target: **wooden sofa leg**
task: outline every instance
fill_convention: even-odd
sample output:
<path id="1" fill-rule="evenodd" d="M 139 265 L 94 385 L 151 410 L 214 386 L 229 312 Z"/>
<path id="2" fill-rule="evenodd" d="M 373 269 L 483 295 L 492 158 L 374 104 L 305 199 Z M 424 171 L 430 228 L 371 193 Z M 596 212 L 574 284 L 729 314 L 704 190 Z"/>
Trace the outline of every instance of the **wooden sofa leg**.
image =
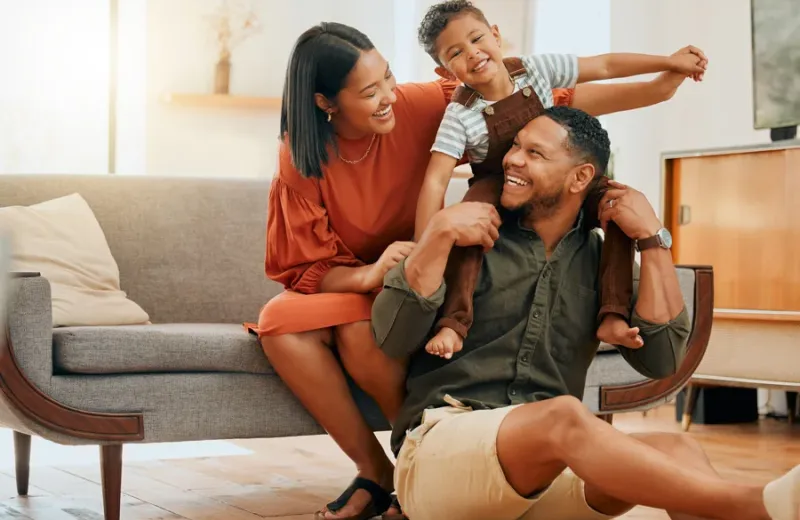
<path id="1" fill-rule="evenodd" d="M 14 430 L 15 463 L 16 481 L 18 495 L 25 497 L 28 493 L 29 486 L 30 466 L 31 436 Z"/>
<path id="2" fill-rule="evenodd" d="M 613 414 L 604 414 L 599 416 L 601 417 L 600 418 L 607 422 L 609 424 L 613 424 Z"/>
<path id="3" fill-rule="evenodd" d="M 695 385 L 687 385 L 686 390 L 686 398 L 682 418 L 682 428 L 684 432 L 688 431 L 692 423 L 692 418 L 699 392 L 699 387 Z"/>
<path id="4" fill-rule="evenodd" d="M 120 520 L 121 496 L 122 464 L 122 445 L 100 445 L 101 473 L 103 495 L 104 513 L 105 520 Z"/>

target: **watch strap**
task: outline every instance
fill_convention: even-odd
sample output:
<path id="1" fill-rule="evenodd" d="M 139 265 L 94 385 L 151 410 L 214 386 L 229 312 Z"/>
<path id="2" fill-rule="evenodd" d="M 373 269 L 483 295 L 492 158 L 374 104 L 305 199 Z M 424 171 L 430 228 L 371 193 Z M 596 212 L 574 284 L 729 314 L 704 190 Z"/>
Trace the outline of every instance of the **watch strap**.
<path id="1" fill-rule="evenodd" d="M 660 240 L 658 235 L 654 235 L 645 239 L 637 240 L 636 246 L 639 251 L 641 251 L 652 248 L 660 246 Z"/>

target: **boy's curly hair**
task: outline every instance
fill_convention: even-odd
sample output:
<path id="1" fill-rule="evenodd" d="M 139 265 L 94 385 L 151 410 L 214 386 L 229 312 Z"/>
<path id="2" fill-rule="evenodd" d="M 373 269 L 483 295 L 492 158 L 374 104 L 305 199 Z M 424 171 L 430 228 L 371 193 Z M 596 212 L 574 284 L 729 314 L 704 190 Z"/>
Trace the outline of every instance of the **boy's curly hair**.
<path id="1" fill-rule="evenodd" d="M 418 40 L 424 49 L 434 60 L 438 65 L 442 65 L 438 57 L 436 45 L 436 41 L 451 20 L 457 17 L 467 14 L 471 14 L 484 23 L 489 27 L 489 23 L 482 11 L 467 0 L 448 0 L 430 7 L 419 26 L 418 33 Z"/>

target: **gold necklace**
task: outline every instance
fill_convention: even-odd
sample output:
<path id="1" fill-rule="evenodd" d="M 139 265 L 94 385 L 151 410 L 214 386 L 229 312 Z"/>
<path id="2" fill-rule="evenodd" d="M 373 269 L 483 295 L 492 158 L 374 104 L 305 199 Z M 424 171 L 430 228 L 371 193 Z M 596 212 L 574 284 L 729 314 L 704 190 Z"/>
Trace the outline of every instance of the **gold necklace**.
<path id="1" fill-rule="evenodd" d="M 342 157 L 339 151 L 337 149 L 337 154 L 340 159 L 345 162 L 351 164 L 355 164 L 360 162 L 366 158 L 370 151 L 375 141 L 377 134 L 373 134 L 371 141 L 366 151 L 362 157 L 356 160 L 348 160 Z"/>

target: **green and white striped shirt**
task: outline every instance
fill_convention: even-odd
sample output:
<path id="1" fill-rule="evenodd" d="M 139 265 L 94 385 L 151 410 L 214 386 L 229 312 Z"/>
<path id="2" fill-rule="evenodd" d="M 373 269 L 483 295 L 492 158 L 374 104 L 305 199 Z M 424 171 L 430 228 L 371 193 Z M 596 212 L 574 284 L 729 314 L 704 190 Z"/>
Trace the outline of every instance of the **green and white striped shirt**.
<path id="1" fill-rule="evenodd" d="M 437 151 L 460 160 L 466 151 L 470 163 L 481 163 L 488 153 L 489 138 L 487 125 L 481 111 L 492 102 L 479 97 L 470 108 L 452 101 L 447 107 L 431 151 Z M 576 55 L 561 54 L 542 54 L 520 57 L 527 74 L 516 79 L 514 92 L 526 87 L 531 87 L 538 96 L 544 108 L 553 106 L 552 88 L 573 88 L 578 81 L 578 59 Z"/>

